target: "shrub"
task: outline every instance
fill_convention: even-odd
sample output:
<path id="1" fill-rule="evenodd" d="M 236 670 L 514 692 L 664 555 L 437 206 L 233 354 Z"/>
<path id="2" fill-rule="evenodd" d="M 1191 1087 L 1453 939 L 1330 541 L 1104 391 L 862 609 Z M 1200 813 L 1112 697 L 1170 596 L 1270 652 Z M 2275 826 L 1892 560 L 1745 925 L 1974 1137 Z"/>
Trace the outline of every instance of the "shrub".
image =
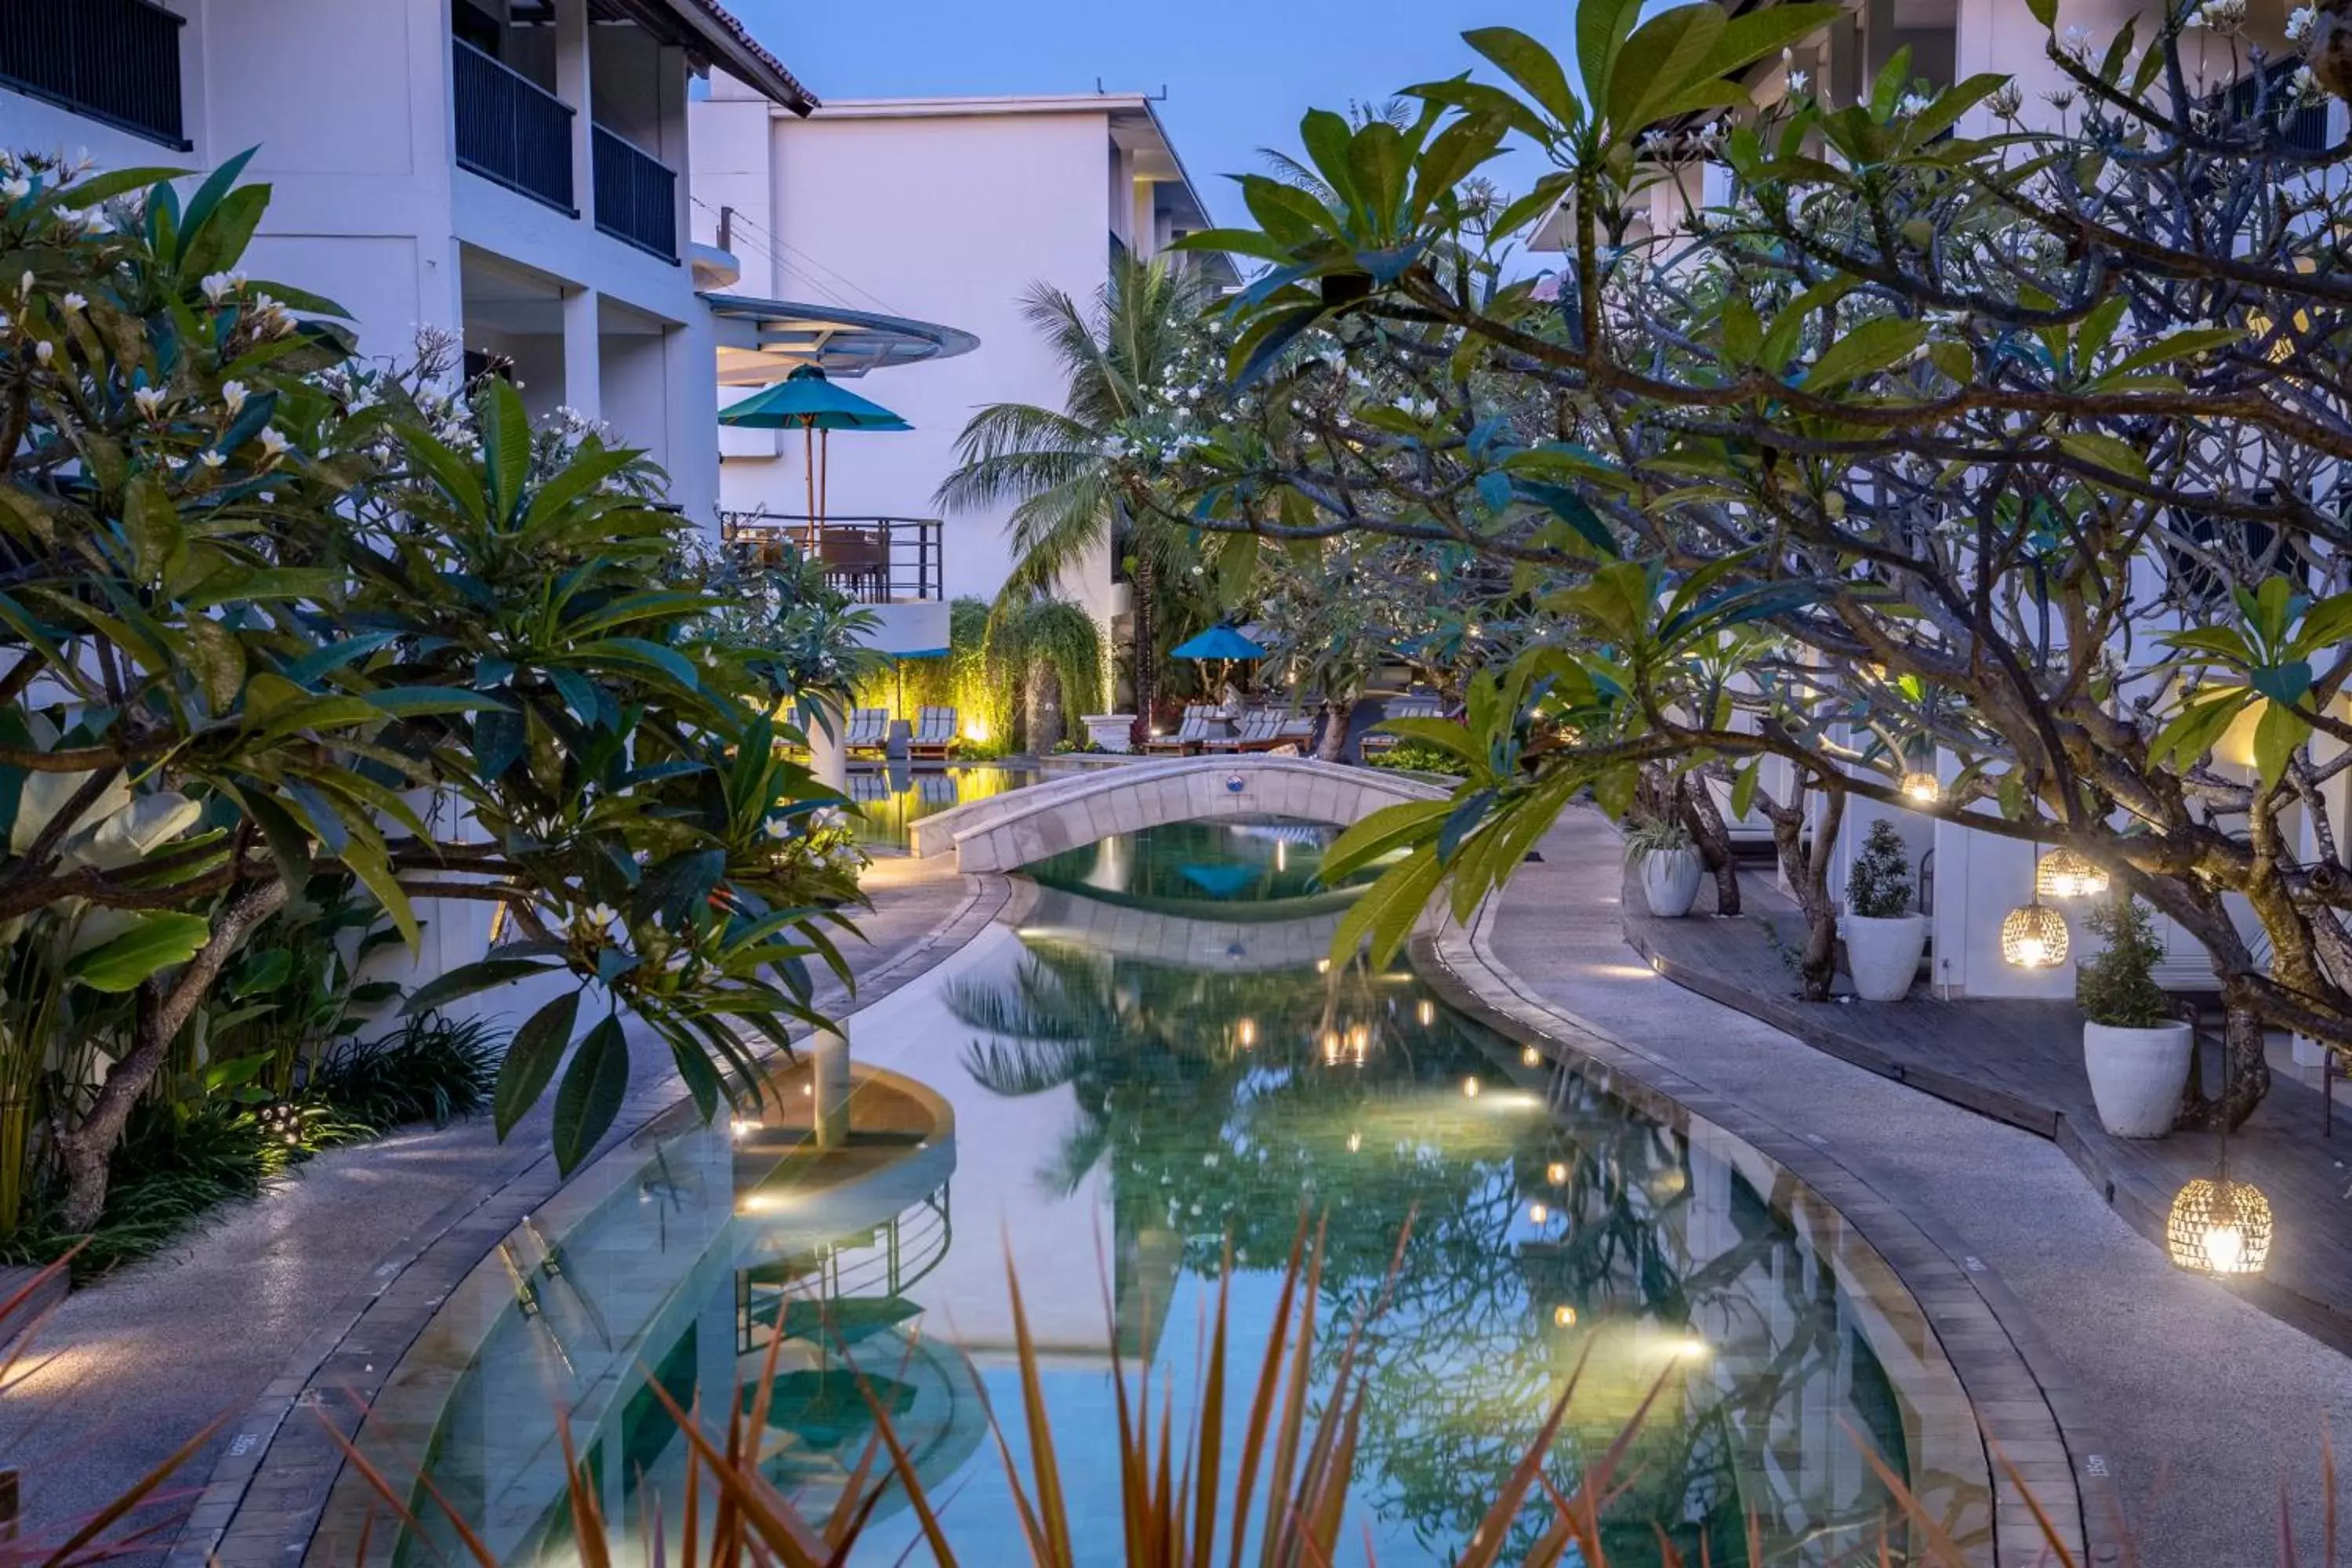
<path id="1" fill-rule="evenodd" d="M 1686 829 L 1678 823 L 1655 819 L 1646 819 L 1634 822 L 1624 836 L 1628 861 L 1637 864 L 1652 855 L 1692 848 L 1693 841 Z"/>
<path id="2" fill-rule="evenodd" d="M 2077 1005 L 2088 1021 L 2111 1027 L 2147 1028 L 2172 1021 L 2172 1001 L 2153 978 L 2154 966 L 2164 956 L 2164 946 L 2156 935 L 2148 910 L 2127 894 L 2118 894 L 2115 900 L 2094 908 L 2085 916 L 2085 927 L 2105 940 L 2103 950 L 2077 963 Z"/>
<path id="3" fill-rule="evenodd" d="M 1406 739 L 1385 750 L 1364 752 L 1366 765 L 1393 770 L 1438 773 L 1452 775 L 1461 768 L 1460 759 L 1437 747 L 1421 742 Z"/>
<path id="4" fill-rule="evenodd" d="M 1847 913 L 1868 919 L 1895 919 L 1912 913 L 1915 895 L 1914 881 L 1906 847 L 1892 824 L 1883 818 L 1873 822 L 1851 870 L 1847 887 Z"/>
<path id="5" fill-rule="evenodd" d="M 325 1057 L 305 1085 L 304 1100 L 333 1114 L 368 1136 L 406 1124 L 428 1121 L 436 1127 L 485 1108 L 499 1071 L 502 1040 L 494 1026 L 481 1018 L 458 1020 L 430 1011 L 406 1019 L 398 1031 L 370 1041 L 350 1041 Z"/>

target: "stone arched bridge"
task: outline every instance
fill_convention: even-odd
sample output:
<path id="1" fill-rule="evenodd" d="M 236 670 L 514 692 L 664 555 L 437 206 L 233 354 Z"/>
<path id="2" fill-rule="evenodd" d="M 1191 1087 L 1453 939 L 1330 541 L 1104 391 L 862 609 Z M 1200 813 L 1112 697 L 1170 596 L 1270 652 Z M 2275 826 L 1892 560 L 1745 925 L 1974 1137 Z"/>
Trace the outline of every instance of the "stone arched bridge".
<path id="1" fill-rule="evenodd" d="M 1381 807 L 1405 802 L 1444 799 L 1447 791 L 1393 772 L 1334 764 L 1306 758 L 1248 755 L 1176 758 L 1101 767 L 968 803 L 913 824 L 912 852 L 926 857 L 954 850 L 961 871 L 1006 871 L 1104 837 L 1171 822 L 1247 816 L 1281 816 L 1343 826 L 1357 822 Z"/>

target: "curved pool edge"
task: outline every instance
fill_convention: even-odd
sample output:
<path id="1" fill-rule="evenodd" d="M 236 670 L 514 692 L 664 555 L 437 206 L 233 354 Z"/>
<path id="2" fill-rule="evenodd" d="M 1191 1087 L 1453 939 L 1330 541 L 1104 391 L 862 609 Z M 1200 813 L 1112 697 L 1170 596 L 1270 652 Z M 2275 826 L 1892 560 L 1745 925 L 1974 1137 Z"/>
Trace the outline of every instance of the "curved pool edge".
<path id="1" fill-rule="evenodd" d="M 1409 944 L 1412 967 L 1449 1005 L 1547 1054 L 1552 1061 L 1670 1125 L 1727 1139 L 1785 1171 L 1818 1203 L 1843 1220 L 1918 1307 L 1969 1405 L 1962 1420 L 1939 1426 L 1937 1463 L 1979 1477 L 1993 1503 L 1988 1552 L 1969 1555 L 1995 1568 L 2023 1568 L 2047 1560 L 2046 1538 L 2017 1481 L 2049 1512 L 2076 1561 L 2114 1563 L 2118 1552 L 2106 1527 L 2116 1510 L 2095 1474 L 2078 1473 L 2076 1458 L 2098 1452 L 2076 1414 L 2069 1380 L 2021 1307 L 1987 1266 L 1899 1208 L 1826 1150 L 1789 1131 L 1748 1106 L 1694 1081 L 1660 1058 L 1538 995 L 1494 954 L 1488 942 L 1500 905 L 1490 898 L 1465 927 L 1454 921 L 1424 921 Z"/>
<path id="2" fill-rule="evenodd" d="M 447 1298 L 524 1219 L 564 1185 L 549 1150 L 541 1145 L 520 1150 L 487 1187 L 454 1201 L 418 1230 L 393 1244 L 373 1274 L 352 1290 L 238 1419 L 163 1560 L 166 1568 L 241 1568 L 300 1562 L 345 1463 L 330 1426 L 347 1441 L 357 1431 L 366 1409 Z M 953 873 L 965 890 L 952 911 L 858 978 L 854 1008 L 868 1008 L 950 959 L 993 924 L 1015 889 L 1012 879 L 992 873 Z M 682 1079 L 671 1073 L 632 1094 L 617 1127 L 570 1179 L 584 1180 L 606 1159 L 667 1121 L 696 1111 Z"/>

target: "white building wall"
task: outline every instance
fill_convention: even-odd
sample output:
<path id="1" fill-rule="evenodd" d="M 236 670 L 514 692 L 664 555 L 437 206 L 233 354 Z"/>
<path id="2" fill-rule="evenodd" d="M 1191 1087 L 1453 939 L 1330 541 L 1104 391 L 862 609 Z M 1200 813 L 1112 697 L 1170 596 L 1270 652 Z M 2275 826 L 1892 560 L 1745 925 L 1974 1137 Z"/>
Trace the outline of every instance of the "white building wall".
<path id="1" fill-rule="evenodd" d="M 695 106 L 696 238 L 715 241 L 719 206 L 736 209 L 731 247 L 744 268 L 741 292 L 950 322 L 979 336 L 976 351 L 873 380 L 857 389 L 908 420 L 911 433 L 836 436 L 831 446 L 829 513 L 934 517 L 933 491 L 956 464 L 956 439 L 971 413 L 992 401 L 1061 406 L 1066 380 L 1039 331 L 1022 316 L 1022 299 L 1035 282 L 1050 283 L 1088 307 L 1107 278 L 1109 236 L 1134 225 L 1133 205 L 1113 207 L 1121 155 L 1111 147 L 1108 112 L 927 114 L 898 117 L 822 110 L 805 121 L 771 115 L 765 106 L 715 96 Z M 806 506 L 801 441 L 743 431 L 725 437 L 720 490 L 727 508 L 798 513 Z M 993 595 L 1012 566 L 1006 506 L 949 517 L 942 534 L 948 595 Z M 1070 588 L 1104 621 L 1111 606 L 1108 552 Z"/>

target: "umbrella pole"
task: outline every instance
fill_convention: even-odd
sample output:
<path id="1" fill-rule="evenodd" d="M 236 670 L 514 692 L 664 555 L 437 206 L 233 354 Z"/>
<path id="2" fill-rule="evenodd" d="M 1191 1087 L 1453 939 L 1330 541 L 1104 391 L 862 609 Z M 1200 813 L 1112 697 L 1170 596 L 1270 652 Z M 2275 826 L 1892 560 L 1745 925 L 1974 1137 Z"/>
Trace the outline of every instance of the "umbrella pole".
<path id="1" fill-rule="evenodd" d="M 804 477 L 806 488 L 808 516 L 806 548 L 811 556 L 816 554 L 817 532 L 814 419 L 803 419 L 804 447 Z"/>
<path id="2" fill-rule="evenodd" d="M 829 504 L 829 438 L 830 427 L 819 432 L 819 446 L 822 477 L 817 491 L 817 504 L 820 525 Z"/>

